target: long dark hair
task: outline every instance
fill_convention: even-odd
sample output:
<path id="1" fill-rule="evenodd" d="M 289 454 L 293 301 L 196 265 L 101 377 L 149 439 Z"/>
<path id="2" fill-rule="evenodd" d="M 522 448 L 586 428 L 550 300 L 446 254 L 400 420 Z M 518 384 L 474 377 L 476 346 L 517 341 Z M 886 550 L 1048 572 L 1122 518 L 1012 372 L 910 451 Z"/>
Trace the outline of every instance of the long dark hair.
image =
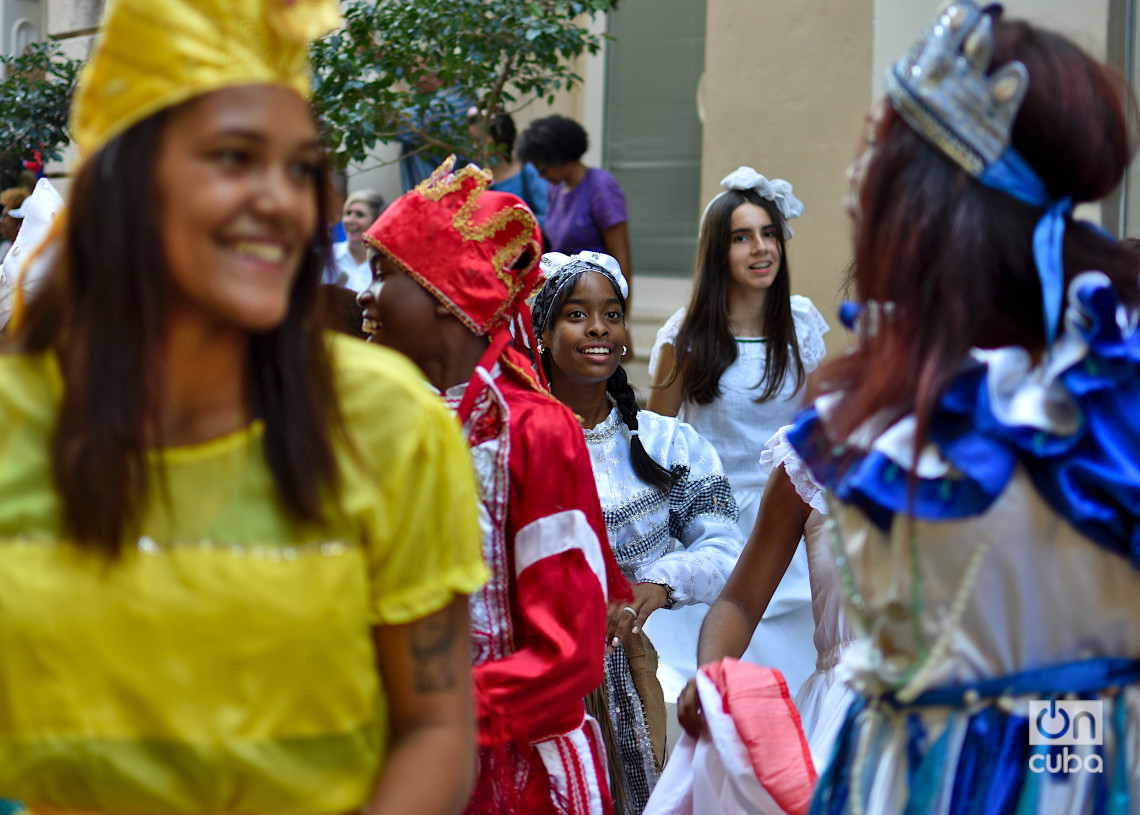
<path id="1" fill-rule="evenodd" d="M 892 304 L 888 317 L 852 351 L 824 368 L 823 392 L 843 392 L 830 429 L 841 439 L 873 415 L 895 418 L 913 411 L 917 416 L 916 451 L 924 441 L 934 407 L 971 347 L 1023 346 L 1031 351 L 1043 351 L 1045 332 L 1041 289 L 1032 255 L 1032 237 L 1041 211 L 981 184 L 930 145 L 888 107 L 880 124 L 858 193 L 854 270 L 855 295 L 860 301 Z M 1136 149 L 1128 125 L 1137 120 L 1136 102 L 1123 80 L 1063 37 L 1018 21 L 995 21 L 994 70 L 1015 58 L 1025 64 L 1030 76 L 1029 88 L 1012 133 L 1013 145 L 1040 176 L 1052 197 L 1071 195 L 1075 202 L 1098 200 L 1116 187 Z M 1108 275 L 1125 303 L 1140 303 L 1137 279 L 1140 260 L 1102 233 L 1070 221 L 1062 248 L 1066 283 L 1084 270 L 1099 270 Z"/>
<path id="2" fill-rule="evenodd" d="M 758 402 L 770 401 L 779 395 L 790 372 L 795 376 L 797 390 L 804 384 L 805 375 L 790 303 L 790 273 L 785 241 L 786 223 L 775 203 L 749 190 L 727 192 L 712 202 L 702 224 L 696 263 L 696 285 L 674 344 L 676 362 L 668 383 L 680 376 L 683 384 L 684 398 L 697 404 L 709 404 L 721 396 L 720 379 L 739 354 L 729 323 L 729 285 L 731 274 L 728 261 L 732 235 L 731 215 L 740 204 L 751 203 L 764 208 L 776 229 L 780 253 L 780 268 L 767 292 L 764 302 L 765 360 L 764 370 L 756 386 Z"/>
<path id="3" fill-rule="evenodd" d="M 64 388 L 51 443 L 52 478 L 62 504 L 64 530 L 79 545 L 115 556 L 128 538 L 138 533 L 141 516 L 154 487 L 147 452 L 161 420 L 159 365 L 170 287 L 156 208 L 155 172 L 166 113 L 161 112 L 131 127 L 84 162 L 74 177 L 58 258 L 42 290 L 30 301 L 14 339 L 24 352 L 55 352 L 59 361 Z M 276 329 L 250 337 L 245 370 L 246 397 L 252 414 L 264 420 L 264 452 L 284 505 L 300 520 L 322 521 L 322 494 L 334 486 L 338 474 L 331 436 L 340 423 L 331 367 L 323 340 L 314 328 L 320 278 L 330 250 L 326 231 L 318 228 L 294 285 L 286 318 Z M 319 216 L 327 213 L 327 185 L 323 168 L 315 183 Z"/>
<path id="4" fill-rule="evenodd" d="M 619 364 L 606 383 L 606 392 L 613 399 L 623 423 L 631 430 L 630 454 L 632 467 L 635 473 L 643 482 L 657 490 L 667 491 L 674 485 L 676 478 L 674 474 L 659 463 L 645 450 L 638 433 L 638 407 L 635 390 L 629 383 L 623 367 Z M 559 281 L 559 288 L 545 315 L 542 326 L 536 326 L 537 333 L 543 333 L 557 321 L 565 303 L 573 294 L 581 278 L 589 270 L 583 270 L 570 275 L 565 282 Z M 548 353 L 544 351 L 540 358 L 548 379 L 550 378 L 551 364 Z M 622 304 L 624 321 L 625 300 L 610 277 L 599 270 L 610 283 Z"/>

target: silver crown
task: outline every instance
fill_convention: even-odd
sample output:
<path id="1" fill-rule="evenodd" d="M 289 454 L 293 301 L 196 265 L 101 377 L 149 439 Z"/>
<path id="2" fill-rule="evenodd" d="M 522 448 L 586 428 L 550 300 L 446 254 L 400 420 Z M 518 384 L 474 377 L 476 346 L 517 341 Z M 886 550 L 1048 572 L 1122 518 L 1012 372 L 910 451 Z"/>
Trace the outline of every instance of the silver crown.
<path id="1" fill-rule="evenodd" d="M 1023 63 L 1012 61 L 987 77 L 993 51 L 993 33 L 992 12 L 1000 13 L 1001 6 L 980 7 L 969 0 L 956 0 L 942 10 L 934 24 L 909 52 L 888 70 L 885 85 L 891 104 L 910 126 L 968 172 L 976 176 L 999 157 L 1009 144 L 1011 129 L 1028 87 L 1029 75 Z"/>

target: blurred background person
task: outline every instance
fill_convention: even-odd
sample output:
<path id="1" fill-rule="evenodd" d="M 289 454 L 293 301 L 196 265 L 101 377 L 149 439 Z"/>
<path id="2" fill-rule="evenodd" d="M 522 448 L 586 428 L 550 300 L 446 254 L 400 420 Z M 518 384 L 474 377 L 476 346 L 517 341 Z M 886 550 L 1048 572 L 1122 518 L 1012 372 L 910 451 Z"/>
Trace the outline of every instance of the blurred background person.
<path id="1" fill-rule="evenodd" d="M 363 328 L 363 310 L 357 299 L 357 293 L 344 286 L 333 284 L 321 284 L 320 301 L 318 316 L 318 325 L 323 329 L 338 331 L 347 335 L 363 340 L 367 339 L 368 335 Z"/>
<path id="2" fill-rule="evenodd" d="M 341 223 L 346 236 L 345 240 L 333 245 L 332 250 L 334 265 L 330 265 L 325 282 L 343 285 L 355 292 L 363 291 L 371 283 L 372 274 L 367 261 L 368 251 L 363 239 L 364 234 L 386 205 L 381 195 L 371 190 L 360 190 L 349 195 L 345 201 Z"/>
<path id="3" fill-rule="evenodd" d="M 57 243 L 53 244 L 49 241 L 55 219 L 64 208 L 64 200 L 47 178 L 41 178 L 36 184 L 33 193 L 24 199 L 18 210 L 20 226 L 15 239 L 0 265 L 0 330 L 5 329 L 13 312 L 40 286 L 52 264 L 57 250 Z"/>
<path id="4" fill-rule="evenodd" d="M 535 215 L 540 229 L 545 230 L 545 216 L 547 208 L 547 184 L 538 173 L 533 164 L 521 161 L 514 155 L 514 146 L 517 135 L 516 125 L 512 116 L 505 113 L 499 113 L 489 119 L 486 125 L 487 137 L 500 151 L 488 162 L 493 180 L 490 189 L 514 194 L 524 201 Z M 467 119 L 470 133 L 473 140 L 479 139 L 479 115 L 476 106 L 468 109 Z M 543 231 L 544 246 L 550 242 Z"/>
<path id="5" fill-rule="evenodd" d="M 329 215 L 331 243 L 335 244 L 345 240 L 346 237 L 341 219 L 345 202 L 347 198 L 347 177 L 343 171 L 329 171 Z"/>
<path id="6" fill-rule="evenodd" d="M 13 187 L 0 192 L 0 206 L 2 213 L 0 217 L 0 261 L 3 260 L 18 235 L 22 222 L 23 214 L 20 208 L 27 197 L 31 194 L 31 190 L 20 187 Z"/>
<path id="7" fill-rule="evenodd" d="M 424 101 L 422 105 L 413 106 L 405 111 L 403 120 L 410 124 L 396 135 L 396 140 L 400 145 L 400 175 L 403 192 L 407 193 L 420 183 L 427 179 L 446 156 L 422 140 L 416 129 L 426 129 L 428 123 L 436 124 L 445 130 L 456 134 L 463 133 L 460 129 L 466 125 L 466 114 L 472 103 L 470 95 L 457 87 L 444 87 L 437 72 L 421 64 L 408 71 L 414 75 L 410 83 L 421 94 Z"/>
<path id="8" fill-rule="evenodd" d="M 571 255 L 586 251 L 604 253 L 614 258 L 624 273 L 630 293 L 626 299 L 627 313 L 632 301 L 633 277 L 625 196 L 616 179 L 606 170 L 586 166 L 581 160 L 588 148 L 588 135 L 578 122 L 559 114 L 534 120 L 519 136 L 515 146 L 515 154 L 519 160 L 533 164 L 540 176 L 548 181 L 546 222 L 544 232 L 548 239 L 550 251 Z"/>

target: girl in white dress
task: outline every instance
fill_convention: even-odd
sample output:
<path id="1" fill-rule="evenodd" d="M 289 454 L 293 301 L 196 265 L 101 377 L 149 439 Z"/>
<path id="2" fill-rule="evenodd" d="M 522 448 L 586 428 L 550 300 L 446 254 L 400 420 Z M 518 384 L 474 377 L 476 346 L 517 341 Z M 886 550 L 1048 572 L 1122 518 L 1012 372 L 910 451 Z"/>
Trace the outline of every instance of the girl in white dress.
<path id="1" fill-rule="evenodd" d="M 653 387 L 647 404 L 652 411 L 684 419 L 713 444 L 723 460 L 739 509 L 741 535 L 747 537 L 753 528 L 767 476 L 758 463 L 764 444 L 779 428 L 790 423 L 801 406 L 808 377 L 827 353 L 822 337 L 829 327 L 808 298 L 792 295 L 786 241 L 793 233 L 787 222 L 804 211 L 787 181 L 767 179 L 749 167 L 741 167 L 721 181 L 724 191 L 710 202 L 702 218 L 695 289 L 689 306 L 676 312 L 659 332 L 650 365 Z M 813 622 L 806 552 L 799 546 L 744 658 L 750 661 L 780 668 L 793 694 L 814 668 L 816 655 L 812 646 Z M 662 660 L 672 671 L 672 699 L 696 670 L 696 641 L 705 608 L 663 614 L 651 624 L 650 635 L 659 645 Z"/>
<path id="2" fill-rule="evenodd" d="M 554 395 L 577 414 L 582 424 L 615 559 L 633 585 L 634 601 L 611 608 L 605 687 L 618 755 L 611 757 L 617 811 L 642 812 L 663 763 L 665 706 L 656 677 L 656 654 L 643 632 L 646 622 L 666 609 L 714 602 L 739 556 L 743 542 L 737 526 L 737 509 L 716 450 L 687 423 L 639 409 L 620 362 L 626 346 L 625 299 L 628 291 L 616 261 L 607 255 L 587 251 L 571 258 L 554 252 L 542 257 L 548 279 L 534 303 L 534 327 L 540 342 L 540 356 Z"/>

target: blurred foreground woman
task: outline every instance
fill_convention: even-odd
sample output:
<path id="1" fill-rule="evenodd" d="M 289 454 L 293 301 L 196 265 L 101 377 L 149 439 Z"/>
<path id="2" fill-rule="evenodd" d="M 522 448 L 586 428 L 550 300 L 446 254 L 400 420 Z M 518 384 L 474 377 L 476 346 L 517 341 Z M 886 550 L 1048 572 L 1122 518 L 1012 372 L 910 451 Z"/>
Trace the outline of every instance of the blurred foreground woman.
<path id="1" fill-rule="evenodd" d="M 922 41 L 888 71 L 886 96 L 868 116 L 867 147 L 852 169 L 851 211 L 855 222 L 854 286 L 864 309 L 857 348 L 823 369 L 823 394 L 788 437 L 836 500 L 832 517 L 849 620 L 863 638 L 848 649 L 841 662 L 857 694 L 816 793 L 814 813 L 1031 813 L 1136 812 L 1140 806 L 1140 529 L 1140 339 L 1136 258 L 1098 228 L 1072 219 L 1073 203 L 1099 200 L 1117 186 L 1134 150 L 1127 123 L 1136 121 L 1135 101 L 1123 82 L 1068 40 L 1024 22 L 1002 20 L 1000 8 L 961 0 L 946 7 Z"/>
<path id="2" fill-rule="evenodd" d="M 323 156 L 307 96 L 306 43 L 339 22 L 333 0 L 122 0 L 108 5 L 100 45 L 82 75 L 72 122 L 82 158 L 59 233 L 58 259 L 40 293 L 16 316 L 15 351 L 0 357 L 0 766 L 0 792 L 38 811 L 209 813 L 457 812 L 469 795 L 475 758 L 465 597 L 483 582 L 473 479 L 465 445 L 443 403 L 428 394 L 411 365 L 389 352 L 313 328 L 326 246 Z"/>

